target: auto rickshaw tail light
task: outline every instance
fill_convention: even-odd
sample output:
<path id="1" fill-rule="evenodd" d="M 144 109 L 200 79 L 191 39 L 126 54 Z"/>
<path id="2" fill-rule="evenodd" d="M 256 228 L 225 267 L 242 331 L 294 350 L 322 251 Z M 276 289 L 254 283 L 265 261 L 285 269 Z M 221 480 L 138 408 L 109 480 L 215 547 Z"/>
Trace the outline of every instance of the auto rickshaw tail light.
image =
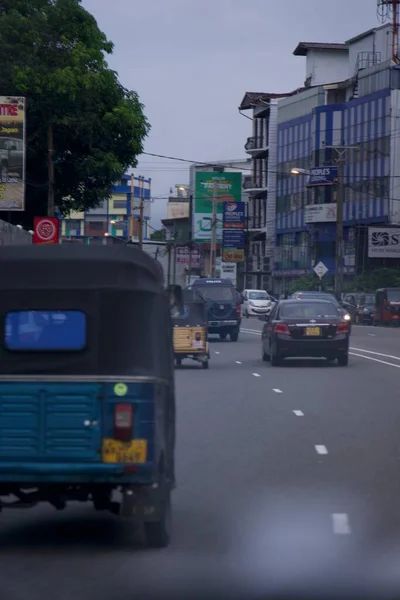
<path id="1" fill-rule="evenodd" d="M 114 438 L 118 440 L 124 441 L 128 441 L 132 438 L 133 426 L 133 406 L 130 404 L 119 404 L 121 403 L 115 405 L 114 420 Z"/>

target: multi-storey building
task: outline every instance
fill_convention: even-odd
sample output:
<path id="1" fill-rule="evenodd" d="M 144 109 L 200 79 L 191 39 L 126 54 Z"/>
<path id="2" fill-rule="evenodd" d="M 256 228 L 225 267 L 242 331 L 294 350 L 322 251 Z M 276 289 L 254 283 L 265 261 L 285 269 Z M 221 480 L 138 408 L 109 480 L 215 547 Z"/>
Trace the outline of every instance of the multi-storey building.
<path id="1" fill-rule="evenodd" d="M 321 260 L 329 270 L 325 280 L 330 284 L 335 273 L 337 185 L 312 188 L 307 187 L 308 175 L 291 175 L 292 168 L 308 171 L 311 167 L 333 165 L 338 152 L 332 146 L 347 147 L 343 172 L 344 252 L 344 273 L 348 278 L 369 268 L 380 266 L 377 259 L 368 259 L 368 225 L 400 224 L 399 188 L 400 184 L 400 137 L 398 133 L 400 125 L 400 67 L 391 60 L 392 30 L 389 24 L 368 31 L 341 44 L 300 43 L 294 51 L 295 56 L 306 56 L 306 86 L 290 96 L 279 101 L 278 108 L 277 179 L 276 204 L 276 243 L 274 263 L 274 291 L 279 292 L 289 289 L 292 280 L 310 273 L 313 265 Z M 310 210 L 310 205 L 325 205 L 317 210 Z"/>
<path id="2" fill-rule="evenodd" d="M 138 233 L 140 216 L 139 209 L 142 198 L 144 202 L 143 239 L 149 239 L 150 233 L 149 223 L 151 214 L 151 179 L 125 174 L 113 187 L 110 198 L 101 202 L 99 206 L 85 212 L 71 211 L 68 217 L 62 219 L 61 228 L 61 234 L 64 239 L 78 238 L 87 239 L 107 236 L 127 240 L 132 237 L 137 237 Z"/>
<path id="3" fill-rule="evenodd" d="M 276 178 L 276 144 L 278 99 L 290 94 L 278 94 L 246 92 L 239 107 L 239 112 L 252 110 L 252 136 L 248 137 L 244 148 L 251 159 L 251 174 L 244 177 L 243 185 L 249 197 L 247 207 L 247 225 L 248 237 L 245 287 L 271 289 L 271 270 L 275 239 L 275 200 Z"/>

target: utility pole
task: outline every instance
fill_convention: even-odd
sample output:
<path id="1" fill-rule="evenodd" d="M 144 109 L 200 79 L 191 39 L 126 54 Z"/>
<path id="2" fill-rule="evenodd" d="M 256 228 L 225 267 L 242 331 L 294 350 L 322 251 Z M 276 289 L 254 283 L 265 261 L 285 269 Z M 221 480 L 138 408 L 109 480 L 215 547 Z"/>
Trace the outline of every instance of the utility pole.
<path id="1" fill-rule="evenodd" d="M 217 188 L 218 184 L 215 179 L 213 188 L 212 209 L 211 235 L 210 260 L 210 277 L 215 279 L 216 273 L 216 256 L 217 234 Z"/>
<path id="2" fill-rule="evenodd" d="M 142 250 L 143 248 L 143 232 L 144 210 L 144 177 L 141 177 L 140 197 L 139 216 L 139 249 Z"/>
<path id="3" fill-rule="evenodd" d="M 344 193 L 344 168 L 349 150 L 359 150 L 359 145 L 352 145 L 350 146 L 325 146 L 325 149 L 331 149 L 335 151 L 336 155 L 336 163 L 338 167 L 338 181 L 337 196 L 336 219 L 336 242 L 335 265 L 335 294 L 340 301 L 343 290 L 344 244 L 344 222 L 343 215 Z"/>
<path id="4" fill-rule="evenodd" d="M 54 171 L 54 139 L 53 124 L 49 122 L 48 129 L 48 190 L 47 213 L 47 217 L 54 217 L 55 213 L 55 203 L 54 186 L 55 182 Z"/>

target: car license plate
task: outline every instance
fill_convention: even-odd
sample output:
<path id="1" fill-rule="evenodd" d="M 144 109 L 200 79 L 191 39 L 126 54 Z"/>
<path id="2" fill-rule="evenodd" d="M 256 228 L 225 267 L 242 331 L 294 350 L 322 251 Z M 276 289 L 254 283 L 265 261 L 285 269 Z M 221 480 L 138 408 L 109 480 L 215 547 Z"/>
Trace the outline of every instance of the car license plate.
<path id="1" fill-rule="evenodd" d="M 306 336 L 319 336 L 321 335 L 321 331 L 320 327 L 307 327 L 305 331 Z"/>
<path id="2" fill-rule="evenodd" d="M 104 439 L 102 446 L 102 461 L 105 463 L 145 463 L 147 459 L 147 441 L 143 439 L 138 439 L 125 442 L 112 439 Z"/>

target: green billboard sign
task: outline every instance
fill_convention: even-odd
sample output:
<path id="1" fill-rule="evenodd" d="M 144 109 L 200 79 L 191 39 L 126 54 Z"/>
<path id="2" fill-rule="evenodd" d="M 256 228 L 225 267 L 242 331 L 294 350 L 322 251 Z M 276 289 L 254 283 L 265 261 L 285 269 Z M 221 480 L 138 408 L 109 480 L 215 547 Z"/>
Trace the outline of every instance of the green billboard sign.
<path id="1" fill-rule="evenodd" d="M 238 172 L 234 173 L 230 172 L 221 173 L 213 171 L 209 172 L 204 172 L 198 171 L 195 176 L 195 188 L 193 202 L 193 239 L 197 242 L 210 243 L 211 239 L 212 209 L 212 204 L 215 186 L 216 186 L 217 206 L 217 241 L 222 243 L 223 202 L 230 202 L 234 203 L 241 202 L 242 196 L 242 173 Z"/>

